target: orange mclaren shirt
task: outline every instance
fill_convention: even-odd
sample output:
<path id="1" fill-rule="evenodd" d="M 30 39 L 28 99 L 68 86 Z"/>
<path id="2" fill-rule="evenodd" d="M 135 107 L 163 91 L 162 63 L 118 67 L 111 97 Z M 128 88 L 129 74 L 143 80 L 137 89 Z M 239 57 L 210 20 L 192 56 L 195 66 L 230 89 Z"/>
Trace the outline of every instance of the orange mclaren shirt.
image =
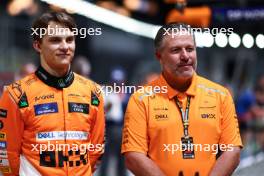
<path id="1" fill-rule="evenodd" d="M 7 86 L 1 98 L 0 103 L 0 171 L 5 175 L 19 175 L 35 176 L 39 175 L 48 176 L 63 176 L 67 175 L 84 176 L 91 176 L 96 162 L 103 153 L 104 131 L 104 112 L 102 95 L 98 92 L 98 88 L 95 83 L 76 74 L 73 75 L 72 82 L 69 86 L 61 89 L 57 89 L 46 84 L 37 77 L 36 74 L 32 74 L 8 86 Z M 45 79 L 48 77 L 41 73 Z M 61 80 L 59 83 L 64 84 Z"/>
<path id="2" fill-rule="evenodd" d="M 217 148 L 226 151 L 230 150 L 234 146 L 242 146 L 234 104 L 232 98 L 227 89 L 219 85 L 199 76 L 195 73 L 192 79 L 191 85 L 185 93 L 181 93 L 171 88 L 163 77 L 161 76 L 145 88 L 145 91 L 139 90 L 131 96 L 126 112 L 123 132 L 122 153 L 133 151 L 143 153 L 153 160 L 167 176 L 176 176 L 180 175 L 189 176 L 205 176 L 209 174 L 216 161 Z M 189 115 L 189 134 L 193 139 L 194 155 L 194 159 L 183 159 L 181 147 L 181 139 L 184 135 L 181 114 L 175 102 L 176 95 L 185 110 L 186 106 L 187 96 L 191 96 Z M 152 91 L 146 88 L 152 85 Z"/>

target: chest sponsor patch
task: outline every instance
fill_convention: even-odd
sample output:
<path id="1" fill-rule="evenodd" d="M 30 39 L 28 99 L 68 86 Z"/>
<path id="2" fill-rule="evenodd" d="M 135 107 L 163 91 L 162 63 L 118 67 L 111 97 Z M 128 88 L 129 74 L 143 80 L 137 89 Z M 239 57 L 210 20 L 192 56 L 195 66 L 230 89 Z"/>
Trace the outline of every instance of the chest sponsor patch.
<path id="1" fill-rule="evenodd" d="M 36 134 L 36 140 L 42 141 L 55 140 L 87 140 L 88 138 L 88 133 L 83 131 L 53 131 L 49 132 L 40 132 Z"/>
<path id="2" fill-rule="evenodd" d="M 204 119 L 215 119 L 215 117 L 216 119 L 215 114 L 207 113 L 209 114 L 201 114 L 201 117 Z"/>
<path id="3" fill-rule="evenodd" d="M 167 111 L 169 109 L 166 107 L 154 107 L 153 110 L 156 111 Z"/>
<path id="4" fill-rule="evenodd" d="M 49 94 L 45 95 L 37 96 L 35 98 L 35 101 L 43 100 L 50 99 L 54 99 L 54 94 Z"/>
<path id="5" fill-rule="evenodd" d="M 7 145 L 6 141 L 0 141 L 0 149 L 6 149 Z"/>
<path id="6" fill-rule="evenodd" d="M 78 103 L 70 102 L 69 101 L 68 106 L 69 112 L 76 112 L 80 113 L 89 114 L 89 104 Z"/>
<path id="7" fill-rule="evenodd" d="M 58 107 L 57 103 L 53 102 L 55 103 L 50 103 L 42 104 L 34 105 L 34 109 L 35 113 L 36 116 L 45 114 L 56 113 L 58 112 Z"/>
<path id="8" fill-rule="evenodd" d="M 5 118 L 7 117 L 7 110 L 3 109 L 0 109 L 0 117 Z"/>
<path id="9" fill-rule="evenodd" d="M 159 121 L 164 120 L 168 120 L 168 115 L 166 114 L 155 114 L 155 118 L 154 116 L 155 120 Z"/>

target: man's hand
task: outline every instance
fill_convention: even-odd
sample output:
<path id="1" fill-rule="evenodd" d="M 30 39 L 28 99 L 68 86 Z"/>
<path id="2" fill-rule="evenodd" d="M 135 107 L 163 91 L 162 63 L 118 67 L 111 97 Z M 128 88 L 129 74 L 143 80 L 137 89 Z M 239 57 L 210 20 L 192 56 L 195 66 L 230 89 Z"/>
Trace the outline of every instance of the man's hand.
<path id="1" fill-rule="evenodd" d="M 226 151 L 222 153 L 222 154 L 217 160 L 210 174 L 210 176 L 228 176 L 232 175 L 233 171 L 235 170 L 238 165 L 240 161 L 240 147 L 233 147 L 233 150 L 231 151 Z"/>
<path id="2" fill-rule="evenodd" d="M 155 163 L 143 153 L 135 152 L 126 152 L 125 155 L 125 163 L 127 167 L 134 175 L 139 176 L 165 176 L 165 175 Z"/>

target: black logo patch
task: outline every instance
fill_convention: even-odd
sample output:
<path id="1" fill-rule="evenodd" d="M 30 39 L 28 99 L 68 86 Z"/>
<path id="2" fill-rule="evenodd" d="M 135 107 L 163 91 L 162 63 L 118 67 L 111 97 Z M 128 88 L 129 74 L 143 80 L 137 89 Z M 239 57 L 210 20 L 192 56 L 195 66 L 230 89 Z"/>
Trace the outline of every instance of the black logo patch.
<path id="1" fill-rule="evenodd" d="M 69 112 L 76 112 L 80 113 L 89 114 L 89 104 L 77 103 L 73 102 L 69 102 L 68 105 Z"/>
<path id="2" fill-rule="evenodd" d="M 81 154 L 80 150 L 69 150 L 67 155 L 65 151 L 41 151 L 43 152 L 39 154 L 40 158 L 40 166 L 51 167 L 63 167 L 66 165 L 68 165 L 70 167 L 74 167 L 78 166 L 85 165 L 88 163 L 88 153 L 87 148 L 85 152 L 86 153 Z M 72 156 L 74 157 L 74 160 L 71 159 L 73 159 Z M 79 158 L 79 160 L 75 160 L 78 158 Z"/>
<path id="3" fill-rule="evenodd" d="M 3 109 L 0 109 L 0 117 L 5 118 L 7 117 L 7 110 Z"/>

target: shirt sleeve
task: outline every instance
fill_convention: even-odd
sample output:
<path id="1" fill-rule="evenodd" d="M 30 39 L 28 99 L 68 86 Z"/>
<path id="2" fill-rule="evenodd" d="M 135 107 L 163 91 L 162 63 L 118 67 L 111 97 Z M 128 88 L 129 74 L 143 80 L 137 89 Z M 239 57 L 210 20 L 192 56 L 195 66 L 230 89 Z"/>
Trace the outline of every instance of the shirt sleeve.
<path id="1" fill-rule="evenodd" d="M 0 118 L 1 127 L 0 132 L 1 137 L 0 141 L 1 147 L 0 145 L 1 155 L 1 165 L 0 163 L 1 172 L 5 175 L 19 175 L 20 158 L 22 138 L 24 128 L 24 124 L 21 117 L 19 109 L 16 103 L 12 97 L 8 90 L 5 90 L 0 100 L 0 109 L 1 113 Z"/>
<path id="2" fill-rule="evenodd" d="M 96 101 L 95 109 L 96 107 L 96 112 L 95 117 L 93 122 L 93 126 L 91 132 L 91 143 L 94 147 L 94 150 L 90 150 L 89 153 L 92 170 L 93 171 L 95 171 L 96 167 L 96 164 L 98 164 L 102 155 L 104 152 L 105 133 L 105 122 L 104 107 L 104 103 L 102 94 L 101 93 L 99 99 L 95 99 L 92 101 Z M 97 105 L 98 102 L 98 106 L 96 106 Z"/>
<path id="3" fill-rule="evenodd" d="M 145 105 L 139 96 L 134 94 L 135 95 L 132 95 L 129 101 L 126 111 L 124 120 L 124 124 L 122 140 L 122 146 L 121 153 L 123 153 L 131 151 L 139 152 L 143 153 L 147 155 L 148 149 L 147 120 L 147 113 Z"/>
<path id="4" fill-rule="evenodd" d="M 240 135 L 238 122 L 234 103 L 232 97 L 228 91 L 227 92 L 227 93 L 222 104 L 221 111 L 222 115 L 221 124 L 221 131 L 220 144 L 224 144 L 226 145 L 231 144 L 234 146 L 238 146 L 242 147 L 243 146 L 242 144 Z"/>

